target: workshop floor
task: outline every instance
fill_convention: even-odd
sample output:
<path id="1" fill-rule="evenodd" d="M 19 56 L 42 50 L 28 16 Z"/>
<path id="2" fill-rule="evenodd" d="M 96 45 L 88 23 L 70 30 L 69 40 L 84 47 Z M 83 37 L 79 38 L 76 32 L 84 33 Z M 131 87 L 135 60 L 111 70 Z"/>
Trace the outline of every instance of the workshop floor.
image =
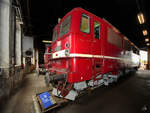
<path id="1" fill-rule="evenodd" d="M 95 90 L 92 94 L 82 97 L 79 101 L 74 104 L 69 105 L 64 108 L 60 109 L 57 113 L 150 113 L 150 71 L 139 71 L 134 75 L 130 74 L 128 77 L 124 78 L 123 78 L 116 84 L 111 85 L 113 86 L 103 87 L 99 88 Z"/>
<path id="2" fill-rule="evenodd" d="M 135 75 L 131 74 L 127 77 L 120 79 L 118 83 L 107 87 L 102 87 L 97 89 L 90 94 L 83 97 L 79 100 L 74 103 L 69 104 L 66 106 L 59 109 L 57 109 L 57 113 L 150 113 L 150 71 L 138 71 Z M 3 112 L 0 113 L 32 113 L 32 107 L 33 109 L 32 102 L 32 95 L 41 91 L 45 91 L 48 89 L 45 87 L 44 80 L 44 76 L 39 76 L 39 77 L 34 73 L 26 76 L 21 89 L 15 94 L 11 97 L 8 103 L 3 106 L 5 106 Z"/>
<path id="3" fill-rule="evenodd" d="M 33 113 L 32 94 L 33 95 L 40 92 L 48 90 L 45 86 L 44 77 L 45 76 L 40 76 L 38 77 L 36 73 L 34 73 L 26 75 L 24 80 L 23 83 L 22 87 L 18 90 L 16 94 L 13 95 L 7 103 L 8 104 L 3 105 L 3 111 L 0 111 L 0 113 Z"/>

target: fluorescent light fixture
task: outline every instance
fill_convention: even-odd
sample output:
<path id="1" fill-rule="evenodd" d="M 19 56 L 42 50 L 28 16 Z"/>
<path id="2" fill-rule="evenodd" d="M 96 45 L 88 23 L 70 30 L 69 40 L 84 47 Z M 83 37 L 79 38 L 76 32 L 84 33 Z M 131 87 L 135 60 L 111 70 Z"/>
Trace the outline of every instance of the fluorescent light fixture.
<path id="1" fill-rule="evenodd" d="M 142 31 L 144 36 L 146 36 L 148 34 L 147 30 L 144 30 Z"/>
<path id="2" fill-rule="evenodd" d="M 149 40 L 149 38 L 145 38 L 145 42 L 148 42 Z"/>
<path id="3" fill-rule="evenodd" d="M 145 44 L 148 46 L 150 46 L 150 43 Z"/>
<path id="4" fill-rule="evenodd" d="M 139 13 L 137 16 L 140 24 L 143 24 L 145 22 L 143 13 Z"/>
<path id="5" fill-rule="evenodd" d="M 52 41 L 48 40 L 42 40 L 43 43 L 52 43 Z"/>

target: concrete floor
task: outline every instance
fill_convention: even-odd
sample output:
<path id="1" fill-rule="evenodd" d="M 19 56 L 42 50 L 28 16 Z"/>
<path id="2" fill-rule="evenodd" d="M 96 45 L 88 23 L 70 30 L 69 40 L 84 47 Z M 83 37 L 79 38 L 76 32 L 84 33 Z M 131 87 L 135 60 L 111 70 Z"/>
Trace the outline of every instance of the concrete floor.
<path id="1" fill-rule="evenodd" d="M 32 96 L 33 95 L 40 92 L 48 90 L 48 88 L 46 88 L 44 80 L 44 76 L 39 76 L 39 77 L 34 73 L 26 75 L 24 80 L 23 83 L 22 87 L 18 90 L 16 94 L 13 95 L 7 103 L 8 104 L 3 105 L 3 109 L 0 113 L 33 113 L 33 109 Z"/>
<path id="2" fill-rule="evenodd" d="M 135 75 L 131 74 L 127 77 L 120 79 L 120 81 L 116 84 L 111 85 L 113 86 L 103 87 L 99 88 L 95 90 L 92 94 L 85 96 L 79 100 L 76 104 L 69 105 L 64 108 L 59 110 L 58 113 L 150 113 L 150 71 L 138 71 Z"/>
<path id="3" fill-rule="evenodd" d="M 118 83 L 107 87 L 103 87 L 99 88 L 94 91 L 89 95 L 87 95 L 81 98 L 74 103 L 66 106 L 57 110 L 57 113 L 150 113 L 150 71 L 138 71 L 135 75 L 131 74 L 127 77 L 120 79 Z M 45 86 L 44 82 L 44 78 L 43 76 L 37 77 L 37 75 L 35 74 L 30 74 L 26 76 L 22 87 L 17 93 L 12 96 L 7 104 L 3 105 L 3 109 L 0 113 L 32 113 L 32 95 L 41 91 L 46 91 L 47 89 Z"/>

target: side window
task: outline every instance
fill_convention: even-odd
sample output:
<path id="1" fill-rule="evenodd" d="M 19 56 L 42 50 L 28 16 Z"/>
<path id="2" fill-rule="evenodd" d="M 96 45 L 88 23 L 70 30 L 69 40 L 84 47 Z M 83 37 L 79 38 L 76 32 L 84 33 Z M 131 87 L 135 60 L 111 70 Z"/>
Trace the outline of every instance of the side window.
<path id="1" fill-rule="evenodd" d="M 100 26 L 99 22 L 95 21 L 94 24 L 94 34 L 95 38 L 100 39 Z"/>
<path id="2" fill-rule="evenodd" d="M 59 37 L 60 37 L 68 33 L 70 28 L 70 26 L 71 16 L 67 16 L 69 17 L 65 17 L 67 18 L 62 22 L 60 26 L 60 30 Z"/>
<path id="3" fill-rule="evenodd" d="M 54 30 L 53 35 L 52 41 L 54 41 L 52 42 L 56 41 L 57 37 L 57 30 Z"/>
<path id="4" fill-rule="evenodd" d="M 80 30 L 85 33 L 89 33 L 90 31 L 90 17 L 84 14 L 82 14 L 81 19 L 81 23 Z"/>
<path id="5" fill-rule="evenodd" d="M 113 29 L 108 28 L 108 42 L 120 48 L 122 48 L 122 39 L 117 33 L 112 30 Z"/>

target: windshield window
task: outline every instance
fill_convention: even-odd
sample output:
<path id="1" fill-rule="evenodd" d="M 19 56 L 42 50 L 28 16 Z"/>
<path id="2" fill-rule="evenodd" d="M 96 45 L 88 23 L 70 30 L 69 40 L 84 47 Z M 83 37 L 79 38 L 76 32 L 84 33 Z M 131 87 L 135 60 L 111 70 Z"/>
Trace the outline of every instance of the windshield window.
<path id="1" fill-rule="evenodd" d="M 68 33 L 70 28 L 70 24 L 71 16 L 69 16 L 61 23 L 60 28 L 59 38 L 60 37 L 61 37 L 67 33 Z"/>
<path id="2" fill-rule="evenodd" d="M 82 32 L 87 33 L 91 32 L 90 31 L 90 20 L 89 16 L 88 16 L 84 14 L 82 14 L 81 20 L 81 24 L 80 28 Z"/>
<path id="3" fill-rule="evenodd" d="M 56 41 L 57 37 L 57 30 L 54 30 L 53 35 L 53 41 Z"/>

